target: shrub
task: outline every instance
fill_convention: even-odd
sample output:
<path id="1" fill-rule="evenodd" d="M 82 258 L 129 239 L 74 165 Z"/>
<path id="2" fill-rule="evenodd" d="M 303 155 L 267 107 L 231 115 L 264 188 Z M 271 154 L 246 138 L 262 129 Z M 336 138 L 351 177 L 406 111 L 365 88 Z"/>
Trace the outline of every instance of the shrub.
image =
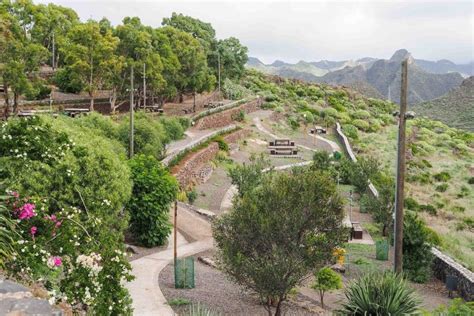
<path id="1" fill-rule="evenodd" d="M 293 130 L 294 130 L 298 129 L 300 125 L 298 120 L 295 116 L 291 116 L 289 117 L 288 118 L 288 123 Z"/>
<path id="2" fill-rule="evenodd" d="M 464 185 L 462 185 L 460 191 L 457 195 L 458 198 L 462 198 L 468 196 L 470 193 L 470 191 L 468 187 Z"/>
<path id="3" fill-rule="evenodd" d="M 50 94 L 52 89 L 41 80 L 36 80 L 32 85 L 31 90 L 27 91 L 26 95 L 25 95 L 28 100 L 41 100 L 47 98 Z"/>
<path id="4" fill-rule="evenodd" d="M 452 211 L 454 213 L 464 213 L 465 211 L 465 207 L 459 206 L 453 206 Z"/>
<path id="5" fill-rule="evenodd" d="M 404 218 L 403 255 L 403 264 L 404 270 L 407 274 L 408 278 L 413 281 L 419 283 L 423 283 L 427 281 L 431 274 L 431 263 L 432 261 L 431 246 L 429 242 L 429 234 L 426 228 L 426 225 L 415 213 L 407 212 Z"/>
<path id="6" fill-rule="evenodd" d="M 163 144 L 169 141 L 168 140 L 163 125 L 155 121 L 155 122 L 141 115 L 137 115 L 134 122 L 134 153 L 139 154 L 150 155 L 158 159 L 161 159 L 164 153 Z M 130 137 L 129 133 L 130 129 L 128 116 L 120 125 L 118 129 L 118 137 L 125 148 L 129 149 L 129 141 Z"/>
<path id="7" fill-rule="evenodd" d="M 186 192 L 187 199 L 190 204 L 193 204 L 194 202 L 197 198 L 197 193 L 195 189 L 191 190 Z"/>
<path id="8" fill-rule="evenodd" d="M 357 119 L 352 122 L 354 126 L 355 126 L 359 129 L 365 131 L 369 130 L 370 126 L 368 122 L 364 120 L 358 119 Z"/>
<path id="9" fill-rule="evenodd" d="M 402 276 L 394 274 L 393 272 L 387 271 L 383 273 L 368 273 L 348 286 L 344 292 L 348 302 L 343 304 L 342 308 L 339 312 L 346 315 L 407 315 L 415 313 L 419 307 L 420 303 L 413 290 L 409 286 Z"/>
<path id="10" fill-rule="evenodd" d="M 240 122 L 243 122 L 245 119 L 245 111 L 241 109 L 241 110 L 237 111 L 239 112 L 237 113 L 232 116 L 233 120 Z"/>
<path id="11" fill-rule="evenodd" d="M 358 132 L 357 128 L 354 125 L 348 124 L 344 125 L 343 124 L 342 129 L 343 131 L 346 136 L 354 140 L 356 140 L 360 137 L 358 137 Z"/>
<path id="12" fill-rule="evenodd" d="M 127 205 L 127 209 L 131 215 L 130 224 L 130 229 L 139 242 L 148 247 L 163 245 L 171 231 L 171 227 L 169 223 L 169 208 L 171 203 L 175 200 L 178 190 L 178 185 L 176 180 L 153 156 L 137 155 L 129 162 L 132 173 L 133 185 L 132 196 Z"/>
<path id="13" fill-rule="evenodd" d="M 411 197 L 406 197 L 404 201 L 404 206 L 408 209 L 414 211 L 418 211 L 418 210 L 420 206 L 418 203 L 415 199 Z"/>
<path id="14" fill-rule="evenodd" d="M 12 119 L 0 127 L 0 151 L 0 176 L 11 191 L 10 216 L 16 220 L 16 235 L 13 243 L 15 259 L 6 264 L 9 273 L 30 281 L 41 282 L 52 295 L 52 300 L 64 300 L 76 306 L 83 306 L 93 314 L 126 314 L 131 312 L 129 295 L 122 282 L 130 279 L 130 266 L 123 251 L 124 238 L 123 233 L 127 225 L 127 217 L 120 211 L 130 195 L 131 184 L 129 170 L 121 154 L 109 140 L 90 130 L 77 124 L 70 118 L 35 117 L 28 119 Z M 30 218 L 17 221 L 21 216 L 14 204 L 16 200 L 16 205 L 32 212 Z M 83 259 L 90 259 L 91 265 L 85 265 Z"/>
<path id="15" fill-rule="evenodd" d="M 324 308 L 324 296 L 325 292 L 333 290 L 342 289 L 342 279 L 340 275 L 328 267 L 324 267 L 318 271 L 315 275 L 316 279 L 314 284 L 311 287 L 316 290 L 318 290 L 320 295 L 321 303 L 322 308 Z"/>
<path id="16" fill-rule="evenodd" d="M 222 136 L 217 136 L 215 139 L 216 143 L 217 142 L 219 149 L 220 150 L 227 152 L 229 151 L 229 146 L 227 142 L 226 142 Z"/>
<path id="17" fill-rule="evenodd" d="M 425 204 L 427 205 L 420 205 L 419 207 L 419 211 L 423 211 L 428 213 L 432 215 L 436 215 L 437 214 L 437 210 L 436 207 L 430 204 Z"/>
<path id="18" fill-rule="evenodd" d="M 451 178 L 450 174 L 446 171 L 445 171 L 438 173 L 434 175 L 434 178 L 436 181 L 445 182 L 449 181 Z"/>
<path id="19" fill-rule="evenodd" d="M 8 213 L 8 209 L 6 207 L 4 202 L 7 197 L 3 196 L 0 196 L 0 268 L 5 269 L 5 262 L 11 260 L 13 255 L 13 249 L 12 245 L 15 239 L 14 222 L 10 217 Z"/>
<path id="20" fill-rule="evenodd" d="M 447 189 L 449 185 L 447 183 L 443 183 L 441 184 L 436 186 L 435 190 L 438 192 L 445 192 Z"/>
<path id="21" fill-rule="evenodd" d="M 371 117 L 370 113 L 368 111 L 364 110 L 358 110 L 353 113 L 353 117 L 357 119 L 367 119 Z"/>
<path id="22" fill-rule="evenodd" d="M 180 120 L 174 117 L 170 118 L 166 117 L 168 118 L 162 118 L 158 121 L 163 125 L 165 133 L 170 140 L 177 140 L 183 138 L 185 129 L 186 122 L 182 120 Z"/>
<path id="23" fill-rule="evenodd" d="M 430 313 L 427 315 L 433 315 L 453 316 L 470 315 L 474 315 L 474 302 L 465 302 L 460 298 L 456 298 L 450 301 L 448 306 L 442 305 L 436 308 L 433 312 L 434 313 Z"/>
<path id="24" fill-rule="evenodd" d="M 470 177 L 468 180 L 469 185 L 470 184 L 474 184 L 474 177 Z"/>

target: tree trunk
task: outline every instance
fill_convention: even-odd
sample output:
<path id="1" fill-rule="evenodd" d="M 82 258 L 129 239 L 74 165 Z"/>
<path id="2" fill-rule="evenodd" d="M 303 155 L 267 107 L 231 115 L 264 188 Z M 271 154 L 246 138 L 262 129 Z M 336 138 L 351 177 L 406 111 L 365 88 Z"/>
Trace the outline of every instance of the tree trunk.
<path id="1" fill-rule="evenodd" d="M 183 103 L 184 99 L 183 95 L 181 92 L 179 95 L 179 103 Z"/>
<path id="2" fill-rule="evenodd" d="M 94 111 L 94 97 L 93 93 L 89 93 L 90 97 L 90 107 L 89 109 L 91 112 Z"/>
<path id="3" fill-rule="evenodd" d="M 324 310 L 324 291 L 320 290 L 320 293 L 321 305 Z"/>
<path id="4" fill-rule="evenodd" d="M 193 92 L 193 112 L 197 111 L 196 110 L 196 92 Z"/>
<path id="5" fill-rule="evenodd" d="M 385 237 L 387 236 L 387 228 L 388 228 L 386 224 L 384 224 L 383 227 L 382 231 L 382 235 Z"/>
<path id="6" fill-rule="evenodd" d="M 3 83 L 4 93 L 5 104 L 4 115 L 5 119 L 8 119 L 9 113 L 10 104 L 9 99 L 8 90 L 8 86 L 6 82 Z"/>
<path id="7" fill-rule="evenodd" d="M 280 316 L 282 314 L 281 309 L 281 305 L 283 301 L 284 300 L 280 298 L 277 304 L 275 312 L 275 316 Z"/>
<path id="8" fill-rule="evenodd" d="M 19 97 L 18 93 L 14 92 L 13 106 L 13 110 L 14 114 L 17 114 L 18 112 L 18 95 Z"/>

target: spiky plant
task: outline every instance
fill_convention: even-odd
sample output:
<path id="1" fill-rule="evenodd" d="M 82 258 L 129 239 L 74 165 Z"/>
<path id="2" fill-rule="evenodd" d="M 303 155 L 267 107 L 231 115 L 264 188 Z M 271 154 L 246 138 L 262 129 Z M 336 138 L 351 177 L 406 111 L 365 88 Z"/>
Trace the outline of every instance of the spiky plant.
<path id="1" fill-rule="evenodd" d="M 199 303 L 195 304 L 193 304 L 190 306 L 188 315 L 191 316 L 220 316 L 221 314 L 217 312 L 212 310 L 205 306 Z"/>
<path id="2" fill-rule="evenodd" d="M 369 273 L 359 279 L 350 285 L 344 292 L 348 302 L 344 304 L 339 313 L 343 315 L 390 315 L 392 316 L 413 314 L 418 310 L 420 302 L 416 296 L 413 289 L 409 288 L 407 283 L 403 277 L 392 272 L 388 271 L 381 273 Z"/>
<path id="3" fill-rule="evenodd" d="M 9 216 L 7 208 L 5 206 L 5 202 L 6 196 L 0 196 L 0 267 L 3 267 L 6 261 L 11 258 L 12 254 L 12 245 L 15 232 L 14 231 L 14 224 L 10 216 Z"/>

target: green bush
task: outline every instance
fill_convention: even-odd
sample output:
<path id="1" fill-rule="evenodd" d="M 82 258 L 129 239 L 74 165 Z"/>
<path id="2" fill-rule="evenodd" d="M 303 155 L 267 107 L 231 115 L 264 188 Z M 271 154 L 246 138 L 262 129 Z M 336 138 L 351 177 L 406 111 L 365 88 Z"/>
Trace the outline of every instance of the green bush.
<path id="1" fill-rule="evenodd" d="M 356 119 L 367 119 L 371 117 L 370 113 L 368 111 L 364 110 L 358 110 L 353 113 L 353 117 Z"/>
<path id="2" fill-rule="evenodd" d="M 152 121 L 142 116 L 136 116 L 134 123 L 134 153 L 139 154 L 150 155 L 158 159 L 162 158 L 164 154 L 163 144 L 169 141 L 168 140 L 163 125 L 157 122 Z M 118 128 L 118 137 L 125 148 L 129 149 L 130 132 L 128 117 L 122 121 Z"/>
<path id="3" fill-rule="evenodd" d="M 132 173 L 133 186 L 131 198 L 127 205 L 127 209 L 131 215 L 130 224 L 130 229 L 139 242 L 148 247 L 163 245 L 171 231 L 171 226 L 169 222 L 169 209 L 170 205 L 176 198 L 178 190 L 178 185 L 176 180 L 153 156 L 137 155 L 129 162 Z"/>
<path id="4" fill-rule="evenodd" d="M 6 263 L 8 273 L 25 279 L 42 283 L 51 294 L 53 300 L 65 300 L 75 306 L 81 305 L 94 314 L 126 314 L 131 312 L 130 298 L 123 282 L 130 279 L 130 267 L 124 252 L 124 231 L 127 226 L 127 216 L 121 212 L 130 195 L 131 185 L 129 171 L 122 151 L 115 149 L 116 145 L 92 130 L 81 126 L 73 119 L 62 117 L 55 119 L 48 117 L 36 117 L 28 119 L 11 119 L 0 127 L 0 177 L 11 192 L 10 216 L 16 221 L 16 235 L 13 243 L 15 259 Z M 20 220 L 14 204 L 35 209 L 33 215 L 29 220 Z M 85 258 L 94 262 L 94 266 L 84 266 Z M 49 264 L 54 260 L 56 264 Z"/>
<path id="5" fill-rule="evenodd" d="M 446 171 L 444 171 L 439 173 L 438 173 L 434 175 L 434 179 L 437 181 L 442 182 L 446 182 L 450 180 L 451 179 L 451 175 Z"/>
<path id="6" fill-rule="evenodd" d="M 468 180 L 469 185 L 470 184 L 474 184 L 474 177 L 470 177 Z"/>
<path id="7" fill-rule="evenodd" d="M 187 191 L 186 194 L 187 199 L 190 204 L 193 204 L 194 202 L 197 198 L 197 193 L 194 188 L 193 190 Z"/>
<path id="8" fill-rule="evenodd" d="M 398 316 L 414 314 L 420 305 L 419 299 L 415 296 L 415 292 L 409 286 L 402 276 L 394 274 L 393 272 L 387 271 L 383 273 L 370 273 L 366 274 L 359 279 L 348 286 L 345 291 L 345 295 L 347 299 L 347 303 L 343 303 L 342 309 L 338 313 L 345 315 L 391 315 Z"/>
<path id="9" fill-rule="evenodd" d="M 423 211 L 428 213 L 432 215 L 436 215 L 437 214 L 437 210 L 436 207 L 430 204 L 425 204 L 427 205 L 420 205 L 419 207 L 419 211 Z"/>
<path id="10" fill-rule="evenodd" d="M 311 287 L 316 290 L 319 291 L 321 304 L 324 309 L 324 294 L 328 291 L 340 289 L 342 288 L 342 279 L 340 275 L 328 267 L 324 267 L 318 271 L 315 275 L 316 279 L 314 284 Z"/>
<path id="11" fill-rule="evenodd" d="M 404 206 L 408 209 L 414 211 L 418 211 L 418 210 L 420 206 L 418 202 L 413 198 L 411 197 L 406 197 L 404 201 Z"/>
<path id="12" fill-rule="evenodd" d="M 31 88 L 27 92 L 25 96 L 27 100 L 42 100 L 46 98 L 50 95 L 51 91 L 51 88 L 47 85 L 46 85 L 44 81 L 40 80 L 35 80 L 37 81 L 34 81 Z"/>
<path id="13" fill-rule="evenodd" d="M 300 125 L 298 119 L 296 117 L 292 116 L 288 117 L 288 123 L 293 130 L 294 130 L 298 129 Z"/>
<path id="14" fill-rule="evenodd" d="M 345 135 L 350 138 L 354 140 L 358 140 L 358 130 L 355 126 L 350 124 L 347 124 L 342 126 L 342 129 Z"/>
<path id="15" fill-rule="evenodd" d="M 460 298 L 455 298 L 449 302 L 449 306 L 442 305 L 438 307 L 431 313 L 427 313 L 427 315 L 457 316 L 470 315 L 474 315 L 474 302 L 465 302 Z"/>
<path id="16" fill-rule="evenodd" d="M 463 185 L 462 184 L 460 191 L 457 195 L 458 198 L 462 198 L 468 196 L 469 196 L 470 192 L 470 190 L 467 186 Z"/>
<path id="17" fill-rule="evenodd" d="M 452 211 L 454 213 L 464 213 L 465 211 L 465 207 L 459 206 L 453 206 Z"/>
<path id="18" fill-rule="evenodd" d="M 447 183 L 443 183 L 441 184 L 436 186 L 435 190 L 438 192 L 445 192 L 448 188 L 449 185 Z"/>
<path id="19" fill-rule="evenodd" d="M 229 151 L 229 146 L 227 142 L 226 142 L 222 136 L 218 136 L 214 138 L 215 142 L 217 142 L 219 149 L 220 150 L 227 152 Z"/>
<path id="20" fill-rule="evenodd" d="M 186 121 L 181 120 L 175 117 L 165 117 L 167 118 L 162 118 L 158 121 L 163 125 L 165 133 L 170 140 L 178 140 L 182 138 L 183 138 L 185 129 L 187 128 L 182 125 L 186 125 Z"/>
<path id="21" fill-rule="evenodd" d="M 359 129 L 364 131 L 368 131 L 370 127 L 369 123 L 367 121 L 359 119 L 357 119 L 355 120 L 351 123 Z"/>
<path id="22" fill-rule="evenodd" d="M 431 264 L 433 257 L 431 251 L 430 236 L 425 224 L 415 213 L 407 212 L 404 218 L 403 255 L 403 263 L 404 271 L 410 280 L 419 283 L 424 283 L 431 277 Z"/>

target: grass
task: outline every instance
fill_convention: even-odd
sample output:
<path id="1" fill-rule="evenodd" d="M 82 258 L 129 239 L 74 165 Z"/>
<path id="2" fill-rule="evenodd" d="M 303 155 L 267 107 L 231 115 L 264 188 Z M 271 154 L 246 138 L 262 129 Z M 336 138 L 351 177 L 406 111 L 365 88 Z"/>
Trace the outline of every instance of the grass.
<path id="1" fill-rule="evenodd" d="M 175 298 L 168 301 L 168 305 L 173 306 L 180 306 L 187 305 L 191 304 L 191 301 L 187 299 L 183 298 Z"/>

